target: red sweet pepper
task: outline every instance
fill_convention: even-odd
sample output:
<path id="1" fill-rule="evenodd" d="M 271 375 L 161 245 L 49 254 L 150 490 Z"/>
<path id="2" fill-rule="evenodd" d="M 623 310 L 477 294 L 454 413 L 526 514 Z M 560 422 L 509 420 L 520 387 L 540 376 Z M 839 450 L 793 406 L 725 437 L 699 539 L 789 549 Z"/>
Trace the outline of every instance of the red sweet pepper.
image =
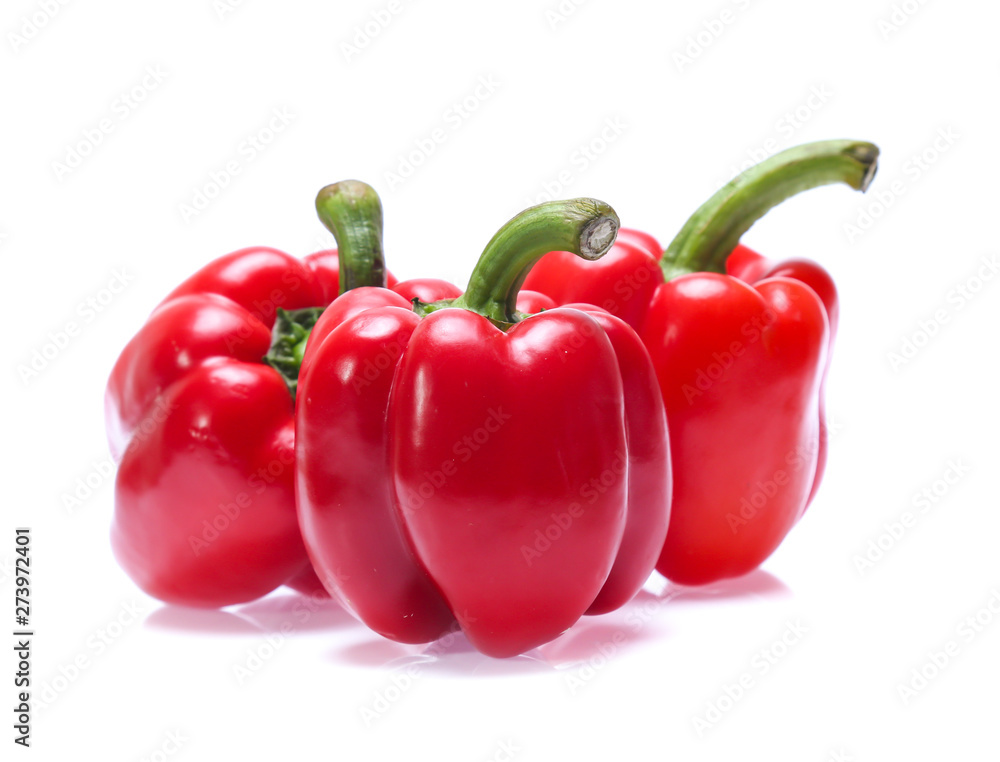
<path id="1" fill-rule="evenodd" d="M 250 601 L 285 583 L 310 593 L 322 589 L 308 562 L 298 526 L 294 500 L 294 390 L 303 341 L 322 308 L 348 287 L 395 282 L 382 269 L 382 262 L 358 262 L 340 279 L 337 250 L 321 251 L 300 260 L 273 248 L 249 248 L 221 257 L 200 270 L 169 294 L 123 351 L 112 372 L 106 392 L 106 421 L 111 450 L 119 465 L 116 481 L 112 545 L 120 565 L 146 593 L 170 603 L 211 608 Z M 367 256 L 381 245 L 378 224 L 364 229 L 345 226 L 339 249 L 344 256 Z M 356 182 L 339 186 L 346 201 L 361 199 Z M 277 318 L 281 341 L 271 342 Z M 381 210 L 368 210 L 368 218 L 378 218 Z M 353 215 L 347 203 L 340 214 Z"/>
<path id="2" fill-rule="evenodd" d="M 387 289 L 359 288 L 338 298 L 314 326 L 302 367 L 297 405 L 297 497 L 303 535 L 314 565 L 332 593 L 366 624 L 387 638 L 409 643 L 431 642 L 458 624 L 478 650 L 496 657 L 516 655 L 553 639 L 583 615 L 611 611 L 632 597 L 649 576 L 663 543 L 669 515 L 670 468 L 663 407 L 646 350 L 627 324 L 592 306 L 554 309 L 529 317 L 518 312 L 514 302 L 527 271 L 548 249 L 561 248 L 592 259 L 607 251 L 619 223 L 610 207 L 589 198 L 537 206 L 512 219 L 490 242 L 472 276 L 468 290 L 458 298 L 414 305 Z"/>
<path id="3" fill-rule="evenodd" d="M 830 276 L 817 264 L 801 259 L 772 264 L 737 241 L 769 209 L 799 191 L 838 181 L 865 191 L 876 172 L 878 149 L 872 144 L 854 141 L 824 141 L 783 151 L 742 174 L 717 193 L 692 216 L 662 256 L 656 240 L 643 232 L 622 230 L 612 251 L 597 263 L 584 263 L 558 250 L 545 256 L 526 278 L 525 287 L 548 294 L 559 304 L 582 301 L 600 305 L 629 322 L 641 335 L 656 368 L 670 426 L 674 489 L 671 523 L 657 569 L 678 584 L 699 584 L 745 574 L 767 559 L 803 513 L 818 487 L 827 457 L 822 388 L 838 315 L 837 294 Z"/>

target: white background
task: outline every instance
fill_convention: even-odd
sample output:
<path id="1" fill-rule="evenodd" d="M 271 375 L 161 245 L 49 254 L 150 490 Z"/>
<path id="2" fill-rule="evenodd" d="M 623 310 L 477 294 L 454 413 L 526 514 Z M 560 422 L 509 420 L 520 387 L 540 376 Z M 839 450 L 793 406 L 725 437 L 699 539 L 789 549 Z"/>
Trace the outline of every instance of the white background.
<path id="1" fill-rule="evenodd" d="M 997 4 L 989 2 L 711 2 L 466 3 L 431 0 L 344 4 L 202 1 L 167 4 L 7 0 L 0 20 L 3 111 L 0 159 L 0 248 L 8 329 L 3 384 L 6 502 L 1 599 L 13 609 L 13 526 L 33 527 L 34 691 L 48 701 L 33 712 L 32 749 L 15 753 L 40 759 L 162 759 L 537 760 L 574 759 L 999 759 L 997 728 L 1000 622 L 1000 573 L 996 476 L 998 280 L 984 263 L 1000 254 L 993 227 L 998 202 Z M 351 176 L 371 182 L 383 196 L 389 265 L 400 277 L 437 276 L 464 283 L 476 257 L 500 223 L 542 196 L 594 195 L 613 204 L 624 222 L 668 241 L 691 212 L 753 155 L 833 136 L 873 140 L 883 149 L 881 171 L 867 197 L 840 186 L 813 191 L 774 210 L 744 240 L 771 257 L 812 256 L 834 273 L 844 305 L 827 397 L 835 430 L 825 484 L 805 518 L 760 573 L 697 592 L 657 587 L 617 614 L 582 622 L 547 648 L 506 662 L 481 657 L 459 641 L 429 651 L 382 641 L 330 603 L 301 621 L 302 600 L 285 591 L 233 611 L 194 613 L 164 607 L 139 593 L 110 556 L 108 533 L 113 497 L 102 418 L 103 385 L 118 353 L 169 289 L 210 259 L 245 245 L 271 245 L 301 256 L 328 243 L 311 205 L 320 186 Z M 82 331 L 33 377 L 19 371 L 71 320 Z M 233 159 L 240 172 L 196 215 L 182 209 Z M 914 696 L 900 695 L 913 678 L 951 640 L 955 654 Z M 277 109 L 288 122 L 260 152 L 244 142 L 267 126 Z M 85 307 L 123 270 L 129 283 L 94 314 Z M 5 664 L 3 708 L 14 704 L 13 660 Z M 73 506 L 68 499 L 87 480 L 100 485 Z M 882 544 L 881 558 L 859 569 L 871 543 Z M 915 502 L 923 489 L 939 491 L 924 513 Z M 417 146 L 437 130 L 444 137 L 429 154 Z M 401 182 L 392 177 L 411 155 L 418 164 Z M 13 715 L 6 710 L 2 743 L 11 746 Z M 111 124 L 99 143 L 91 137 L 104 119 Z M 921 345 L 897 363 L 907 339 Z M 120 98 L 136 88 L 133 109 Z"/>

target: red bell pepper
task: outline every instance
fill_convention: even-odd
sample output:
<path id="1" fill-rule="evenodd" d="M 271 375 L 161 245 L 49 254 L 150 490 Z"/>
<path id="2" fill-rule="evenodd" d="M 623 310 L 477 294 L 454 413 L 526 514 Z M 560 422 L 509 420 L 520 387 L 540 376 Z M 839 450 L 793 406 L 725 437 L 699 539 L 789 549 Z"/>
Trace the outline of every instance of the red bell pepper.
<path id="1" fill-rule="evenodd" d="M 381 246 L 380 210 L 366 209 L 366 219 L 376 222 L 362 229 L 339 223 L 341 255 L 360 259 L 340 278 L 337 250 L 319 251 L 300 260 L 271 248 L 246 248 L 213 261 L 169 294 L 123 351 L 111 374 L 106 393 L 106 422 L 112 454 L 120 462 L 116 479 L 112 547 L 121 566 L 146 593 L 170 603 L 212 608 L 252 600 L 285 583 L 310 593 L 322 589 L 309 564 L 298 527 L 294 501 L 294 390 L 302 340 L 322 309 L 342 291 L 357 285 L 395 283 L 382 269 L 382 257 L 370 255 Z M 371 202 L 360 183 L 340 183 L 341 209 L 332 204 L 327 211 L 347 218 L 358 215 L 351 204 Z M 283 342 L 271 340 L 278 313 Z"/>
<path id="2" fill-rule="evenodd" d="M 783 151 L 739 176 L 704 204 L 690 219 L 662 256 L 657 241 L 647 234 L 623 229 L 612 251 L 599 262 L 585 263 L 557 250 L 544 257 L 526 278 L 524 286 L 549 295 L 559 304 L 582 301 L 596 304 L 623 318 L 639 332 L 652 357 L 667 410 L 674 471 L 674 497 L 669 532 L 656 569 L 677 583 L 702 584 L 752 571 L 774 551 L 805 510 L 819 484 L 827 457 L 822 388 L 838 316 L 837 293 L 829 274 L 808 259 L 771 263 L 737 242 L 751 225 L 777 203 L 801 191 L 837 181 L 865 191 L 876 172 L 878 149 L 872 144 L 853 141 L 824 141 Z"/>
<path id="3" fill-rule="evenodd" d="M 580 199 L 537 206 L 514 218 L 493 238 L 477 265 L 466 292 L 457 298 L 414 305 L 391 290 L 360 288 L 338 298 L 314 326 L 301 369 L 297 413 L 297 498 L 303 535 L 313 563 L 335 597 L 376 632 L 400 642 L 431 642 L 459 624 L 476 648 L 497 658 L 518 654 L 553 639 L 583 615 L 611 611 L 632 597 L 650 575 L 663 543 L 669 516 L 670 472 L 665 413 L 646 350 L 628 325 L 595 307 L 553 309 L 527 318 L 514 307 L 518 291 L 530 266 L 549 249 L 562 248 L 593 260 L 609 249 L 619 222 L 604 203 Z"/>

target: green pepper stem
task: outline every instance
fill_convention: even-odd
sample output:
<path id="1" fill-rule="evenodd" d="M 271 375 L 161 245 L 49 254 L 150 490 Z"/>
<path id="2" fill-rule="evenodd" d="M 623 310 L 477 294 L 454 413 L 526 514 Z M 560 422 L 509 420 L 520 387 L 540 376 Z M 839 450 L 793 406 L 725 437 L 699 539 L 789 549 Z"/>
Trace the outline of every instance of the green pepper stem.
<path id="1" fill-rule="evenodd" d="M 327 186 L 320 190 L 316 199 L 316 209 L 323 224 L 333 233 L 338 245 L 339 271 L 339 291 L 342 295 L 348 290 L 362 286 L 386 286 L 386 273 L 382 243 L 383 221 L 381 201 L 372 186 L 356 180 L 347 180 Z"/>
<path id="2" fill-rule="evenodd" d="M 542 256 L 551 251 L 569 251 L 588 260 L 596 260 L 605 254 L 613 245 L 620 224 L 618 216 L 608 204 L 591 198 L 579 198 L 570 200 L 549 202 L 529 208 L 514 217 L 500 229 L 486 247 L 471 276 L 468 288 L 451 306 L 465 308 L 483 315 L 498 324 L 517 322 L 516 301 L 518 293 L 530 269 Z"/>
<path id="3" fill-rule="evenodd" d="M 664 253 L 662 267 L 668 280 L 681 274 L 700 271 L 725 272 L 725 262 L 745 232 L 769 210 L 797 193 L 824 185 L 841 182 L 864 193 L 876 174 L 879 149 L 871 143 L 849 140 L 830 140 L 806 144 L 785 150 L 761 162 L 735 178 L 715 194 L 692 215 Z"/>

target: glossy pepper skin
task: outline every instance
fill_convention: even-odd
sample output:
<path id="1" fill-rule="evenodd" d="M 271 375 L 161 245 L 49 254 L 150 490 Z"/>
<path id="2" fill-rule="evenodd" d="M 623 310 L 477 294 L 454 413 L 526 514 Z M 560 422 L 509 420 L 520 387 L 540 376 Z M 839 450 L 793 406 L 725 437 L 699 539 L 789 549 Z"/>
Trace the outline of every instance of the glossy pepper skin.
<path id="1" fill-rule="evenodd" d="M 827 360 L 823 368 L 819 394 L 819 437 L 817 445 L 817 462 L 810 492 L 799 516 L 803 514 L 815 496 L 825 471 L 828 448 L 828 437 L 825 408 L 825 382 L 828 371 L 839 320 L 839 306 L 838 293 L 833 279 L 827 271 L 817 263 L 807 259 L 793 259 L 777 261 L 766 258 L 742 244 L 738 244 L 726 260 L 726 273 L 750 284 L 755 284 L 768 278 L 789 278 L 806 284 L 820 298 L 827 316 L 828 328 Z"/>
<path id="2" fill-rule="evenodd" d="M 409 643 L 429 642 L 459 625 L 477 649 L 496 658 L 519 654 L 555 638 L 584 614 L 613 610 L 632 597 L 646 580 L 660 552 L 669 519 L 670 472 L 666 420 L 648 355 L 635 333 L 621 321 L 594 307 L 553 309 L 530 317 L 513 308 L 525 271 L 556 242 L 589 258 L 600 256 L 612 243 L 618 220 L 609 206 L 587 199 L 538 206 L 513 219 L 489 244 L 463 296 L 416 307 L 393 291 L 360 288 L 337 299 L 313 329 L 303 365 L 297 411 L 298 505 L 303 534 L 312 560 L 333 594 L 373 630 L 388 638 Z"/>
<path id="3" fill-rule="evenodd" d="M 792 148 L 771 158 L 732 181 L 694 214 L 663 255 L 654 237 L 623 228 L 611 253 L 595 264 L 574 261 L 561 252 L 549 253 L 527 277 L 525 286 L 549 295 L 558 303 L 586 300 L 619 315 L 639 332 L 656 368 L 670 426 L 675 493 L 670 526 L 657 569 L 676 583 L 694 585 L 742 575 L 756 568 L 775 550 L 816 493 L 826 463 L 826 431 L 822 390 L 839 312 L 836 289 L 828 273 L 813 262 L 800 259 L 773 263 L 738 243 L 740 237 L 768 209 L 801 190 L 839 181 L 864 191 L 875 174 L 878 151 L 874 145 L 852 141 L 828 141 Z"/>
<path id="4" fill-rule="evenodd" d="M 294 500 L 294 403 L 283 375 L 263 361 L 272 344 L 272 331 L 278 311 L 325 307 L 341 290 L 337 251 L 319 251 L 301 260 L 272 248 L 242 249 L 211 262 L 171 292 L 123 350 L 110 376 L 105 397 L 106 423 L 112 454 L 119 463 L 115 486 L 115 510 L 111 535 L 113 550 L 121 566 L 144 592 L 169 603 L 201 607 L 218 607 L 253 600 L 286 583 L 308 593 L 323 589 L 309 564 L 299 531 Z"/>

